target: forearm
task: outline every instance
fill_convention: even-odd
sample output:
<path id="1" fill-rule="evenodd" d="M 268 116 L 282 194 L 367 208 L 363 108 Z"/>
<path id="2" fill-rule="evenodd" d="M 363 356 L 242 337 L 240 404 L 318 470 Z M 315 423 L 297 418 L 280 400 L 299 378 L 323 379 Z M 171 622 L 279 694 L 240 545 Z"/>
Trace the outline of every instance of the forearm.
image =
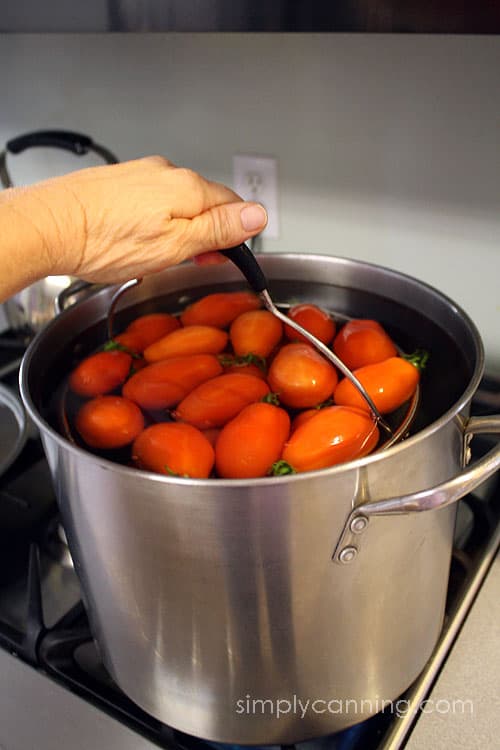
<path id="1" fill-rule="evenodd" d="M 48 275 L 65 273 L 63 256 L 61 249 L 64 238 L 61 234 L 61 223 L 56 220 L 52 212 L 51 201 L 56 200 L 56 205 L 61 205 L 61 209 L 64 214 L 64 202 L 53 195 L 55 188 L 42 187 L 14 188 L 0 193 L 0 302 L 4 301 L 21 289 Z"/>
<path id="2" fill-rule="evenodd" d="M 224 185 L 209 181 L 190 170 L 176 167 L 162 157 L 149 157 L 129 162 L 81 170 L 25 188 L 16 188 L 0 192 L 0 303 L 20 289 L 48 275 L 70 275 L 101 283 L 117 283 L 156 272 L 199 254 L 237 246 L 263 230 L 267 220 L 265 210 L 256 204 L 243 202 L 238 195 Z"/>

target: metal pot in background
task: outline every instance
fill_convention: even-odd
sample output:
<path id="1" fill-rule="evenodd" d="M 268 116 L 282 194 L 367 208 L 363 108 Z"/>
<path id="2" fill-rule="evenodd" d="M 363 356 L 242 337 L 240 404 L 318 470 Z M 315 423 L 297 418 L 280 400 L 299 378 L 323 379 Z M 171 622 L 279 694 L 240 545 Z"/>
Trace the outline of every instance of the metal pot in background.
<path id="1" fill-rule="evenodd" d="M 24 329 L 28 332 L 37 332 L 55 316 L 55 301 L 60 292 L 72 282 L 71 276 L 49 276 L 22 290 L 4 303 L 3 308 L 9 328 L 16 330 Z M 4 150 L 0 154 L 0 182 L 4 188 L 14 187 L 7 166 L 7 155 L 17 155 L 32 147 L 48 147 L 62 149 L 79 156 L 92 152 L 96 153 L 108 164 L 118 163 L 116 156 L 106 148 L 93 142 L 89 136 L 68 131 L 58 130 L 44 130 L 24 134 L 7 142 Z"/>
<path id="2" fill-rule="evenodd" d="M 70 307 L 42 331 L 27 351 L 21 370 L 21 391 L 26 408 L 40 429 L 76 570 L 80 578 L 91 625 L 107 667 L 123 691 L 144 710 L 173 727 L 202 738 L 240 744 L 287 744 L 336 732 L 375 713 L 379 701 L 396 699 L 422 671 L 436 643 L 442 628 L 457 500 L 491 475 L 500 465 L 499 446 L 469 468 L 469 441 L 474 434 L 500 432 L 500 417 L 469 418 L 470 405 L 484 367 L 482 341 L 469 317 L 444 295 L 407 275 L 369 264 L 325 255 L 262 255 L 260 260 L 276 302 L 308 301 L 341 314 L 378 319 L 406 351 L 414 344 L 432 350 L 422 384 L 422 403 L 413 436 L 388 450 L 329 469 L 286 477 L 245 480 L 197 480 L 163 476 L 133 469 L 88 452 L 65 439 L 58 428 L 57 386 L 78 360 L 106 339 L 106 316 L 115 288 L 105 288 Z M 121 299 L 116 323 L 122 327 L 139 314 L 156 310 L 176 310 L 206 293 L 241 288 L 241 275 L 232 265 L 199 268 L 185 264 L 147 278 Z M 297 700 L 319 703 L 319 710 L 291 711 Z M 344 702 L 342 711 L 325 709 L 329 700 Z"/>

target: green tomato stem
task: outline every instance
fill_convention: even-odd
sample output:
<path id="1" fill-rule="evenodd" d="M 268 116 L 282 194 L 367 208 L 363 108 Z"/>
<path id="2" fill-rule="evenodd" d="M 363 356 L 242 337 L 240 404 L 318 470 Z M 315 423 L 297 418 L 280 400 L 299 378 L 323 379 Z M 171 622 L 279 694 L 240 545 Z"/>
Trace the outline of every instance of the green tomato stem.
<path id="1" fill-rule="evenodd" d="M 427 364 L 428 360 L 430 356 L 429 352 L 423 349 L 418 349 L 411 354 L 406 355 L 402 355 L 403 359 L 404 359 L 414 366 L 420 371 L 424 370 Z"/>
<path id="2" fill-rule="evenodd" d="M 264 372 L 266 371 L 266 359 L 258 355 L 249 352 L 248 354 L 239 356 L 231 356 L 219 355 L 218 359 L 222 366 L 243 366 L 251 364 L 255 364 L 257 366 Z"/>
<path id="3" fill-rule="evenodd" d="M 283 476 L 297 473 L 295 469 L 287 462 L 281 459 L 275 462 L 272 466 L 270 470 L 269 474 L 273 476 Z"/>
<path id="4" fill-rule="evenodd" d="M 121 351 L 126 353 L 136 359 L 141 359 L 141 355 L 127 347 L 114 340 L 108 340 L 103 347 L 103 351 Z"/>
<path id="5" fill-rule="evenodd" d="M 164 470 L 165 468 L 165 472 L 171 476 L 181 478 L 190 478 L 190 475 L 186 474 L 182 474 L 182 475 L 178 473 L 173 471 L 168 465 L 165 465 Z"/>
<path id="6" fill-rule="evenodd" d="M 267 394 L 261 399 L 261 402 L 277 406 L 278 406 L 279 408 L 280 404 L 279 398 L 277 393 L 275 393 L 271 392 Z"/>

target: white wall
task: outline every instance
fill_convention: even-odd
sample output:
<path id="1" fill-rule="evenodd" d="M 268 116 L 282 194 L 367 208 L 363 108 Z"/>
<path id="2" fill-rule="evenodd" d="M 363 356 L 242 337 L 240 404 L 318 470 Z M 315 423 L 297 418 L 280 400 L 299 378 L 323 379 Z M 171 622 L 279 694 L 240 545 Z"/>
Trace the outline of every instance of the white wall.
<path id="1" fill-rule="evenodd" d="M 500 38 L 436 36 L 162 34 L 158 35 L 0 35 L 0 141 L 34 128 L 61 127 L 83 131 L 116 151 L 122 160 L 157 151 L 220 181 L 231 182 L 232 155 L 239 152 L 275 155 L 279 161 L 281 238 L 264 242 L 264 251 L 315 251 L 366 259 L 405 271 L 440 288 L 465 308 L 477 323 L 486 343 L 488 370 L 500 372 Z M 19 184 L 74 168 L 75 157 L 33 150 L 11 162 L 13 175 Z"/>

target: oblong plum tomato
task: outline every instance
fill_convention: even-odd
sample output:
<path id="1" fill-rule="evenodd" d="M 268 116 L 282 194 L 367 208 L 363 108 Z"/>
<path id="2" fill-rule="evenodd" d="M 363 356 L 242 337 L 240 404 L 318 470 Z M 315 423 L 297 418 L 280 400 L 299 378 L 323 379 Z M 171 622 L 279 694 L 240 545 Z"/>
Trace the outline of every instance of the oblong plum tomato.
<path id="1" fill-rule="evenodd" d="M 180 327 L 180 321 L 174 316 L 167 313 L 151 313 L 139 317 L 132 321 L 127 327 L 124 332 L 138 337 L 141 342 L 141 349 L 138 351 L 142 351 L 156 341 Z"/>
<path id="2" fill-rule="evenodd" d="M 248 405 L 233 419 L 224 426 L 217 440 L 215 448 L 216 471 L 219 476 L 225 478 L 249 478 L 266 476 L 274 463 L 280 458 L 283 447 L 290 431 L 290 419 L 286 411 L 272 404 L 260 402 Z"/>
<path id="3" fill-rule="evenodd" d="M 203 382 L 221 374 L 223 369 L 216 356 L 209 354 L 195 354 L 166 359 L 149 365 L 134 374 L 124 385 L 122 391 L 123 395 L 136 403 L 144 409 L 155 410 L 172 407 L 178 404 L 190 391 Z"/>
<path id="4" fill-rule="evenodd" d="M 320 355 L 311 345 L 303 343 L 290 343 L 281 348 L 272 362 L 268 374 L 268 381 L 272 391 L 276 392 L 281 402 L 287 406 L 300 409 L 315 406 L 329 398 L 338 382 L 338 378 L 335 368 Z"/>
<path id="5" fill-rule="evenodd" d="M 78 432 L 87 445 L 100 449 L 116 449 L 129 444 L 139 435 L 144 428 L 144 418 L 138 406 L 131 401 L 120 396 L 108 395 L 106 396 L 99 396 L 85 403 L 79 410 L 76 416 L 75 425 Z"/>
<path id="6" fill-rule="evenodd" d="M 212 445 L 202 433 L 191 425 L 178 423 L 159 423 L 147 427 L 138 437 L 133 444 L 132 453 L 133 460 L 140 468 L 167 475 L 176 475 L 181 477 L 206 478 L 210 475 L 214 462 L 214 451 Z"/>
<path id="7" fill-rule="evenodd" d="M 381 414 L 389 413 L 408 401 L 415 391 L 420 379 L 420 373 L 416 366 L 401 357 L 392 357 L 381 362 L 356 369 L 353 372 L 364 387 Z M 356 407 L 370 412 L 370 407 L 363 397 L 348 379 L 344 378 L 337 386 L 334 392 L 334 400 L 336 404 Z"/>
<path id="8" fill-rule="evenodd" d="M 266 310 L 252 310 L 237 317 L 230 326 L 230 340 L 234 351 L 237 356 L 242 356 L 253 354 L 264 358 L 268 357 L 280 341 L 283 334 L 283 325 L 273 314 Z"/>
<path id="9" fill-rule="evenodd" d="M 318 409 L 314 408 L 312 408 L 302 411 L 296 415 L 292 421 L 291 426 L 291 432 L 294 432 L 298 427 L 306 422 L 318 413 Z"/>
<path id="10" fill-rule="evenodd" d="M 296 429 L 284 447 L 282 458 L 298 472 L 310 471 L 325 468 L 368 455 L 378 445 L 379 431 L 371 415 L 361 410 L 340 406 L 322 408 L 311 418 Z"/>
<path id="11" fill-rule="evenodd" d="M 203 325 L 225 328 L 242 313 L 260 308 L 262 304 L 258 296 L 248 291 L 240 291 L 236 292 L 227 292 L 210 294 L 189 305 L 181 315 L 181 321 L 184 326 Z"/>
<path id="12" fill-rule="evenodd" d="M 69 378 L 69 386 L 72 391 L 82 397 L 92 397 L 109 393 L 124 383 L 129 373 L 132 361 L 131 355 L 122 351 L 115 350 L 96 353 L 82 360 L 72 372 Z"/>
<path id="13" fill-rule="evenodd" d="M 290 308 L 288 315 L 291 319 L 304 328 L 325 344 L 329 344 L 335 335 L 336 327 L 335 323 L 328 313 L 315 305 L 311 304 L 299 304 Z M 296 341 L 307 342 L 306 338 L 289 326 L 285 326 L 285 333 L 287 338 L 291 341 Z"/>
<path id="14" fill-rule="evenodd" d="M 216 327 L 192 325 L 188 327 L 179 329 L 156 341 L 144 350 L 144 358 L 149 362 L 154 362 L 176 356 L 195 354 L 218 354 L 225 349 L 228 339 L 228 334 Z"/>
<path id="15" fill-rule="evenodd" d="M 246 406 L 261 399 L 269 393 L 269 388 L 265 381 L 251 375 L 236 373 L 232 373 L 219 376 L 203 383 L 192 391 L 180 403 L 174 413 L 175 418 L 180 421 L 189 423 L 201 429 L 222 426 L 235 417 Z"/>
<path id="16" fill-rule="evenodd" d="M 367 365 L 376 363 L 397 355 L 397 348 L 389 336 L 377 321 L 368 319 L 355 319 L 346 323 L 341 329 L 335 338 L 332 348 L 339 358 L 352 370 Z"/>
<path id="17" fill-rule="evenodd" d="M 117 350 L 119 349 L 126 350 L 134 354 L 138 354 L 142 352 L 144 347 L 143 346 L 142 337 L 136 333 L 123 331 L 124 332 L 113 337 L 113 339 L 106 344 L 106 350 L 113 350 L 114 346 Z M 117 344 L 120 346 L 115 346 Z"/>

